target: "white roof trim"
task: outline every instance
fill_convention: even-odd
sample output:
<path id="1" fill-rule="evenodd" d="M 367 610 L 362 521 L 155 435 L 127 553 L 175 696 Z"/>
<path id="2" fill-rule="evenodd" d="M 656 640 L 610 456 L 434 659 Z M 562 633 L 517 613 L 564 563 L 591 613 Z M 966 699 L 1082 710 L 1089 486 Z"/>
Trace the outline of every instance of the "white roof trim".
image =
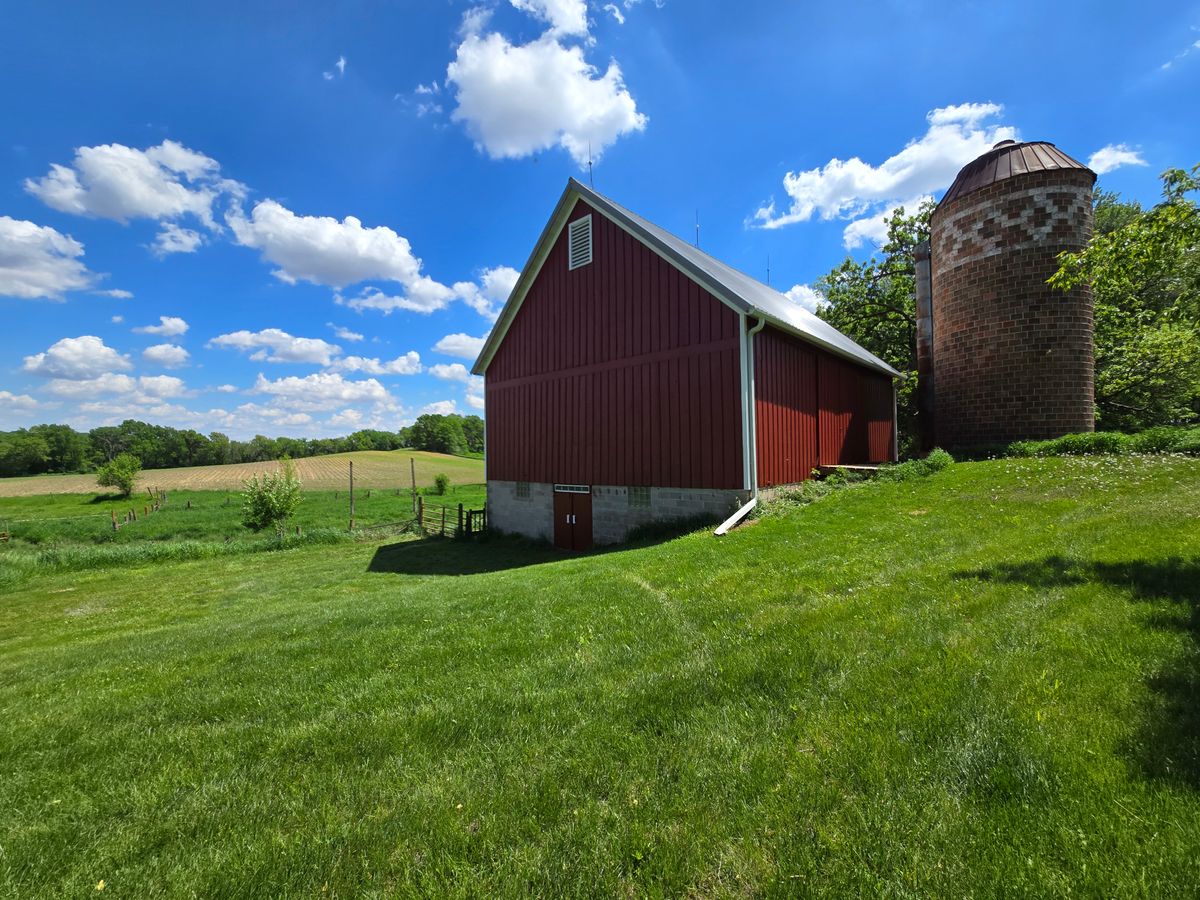
<path id="1" fill-rule="evenodd" d="M 833 327 L 772 288 L 738 271 L 627 210 L 571 178 L 472 369 L 474 374 L 484 374 L 563 227 L 576 199 L 581 199 L 737 312 L 763 319 L 783 331 L 837 355 L 893 377 L 903 377 L 899 372 Z"/>

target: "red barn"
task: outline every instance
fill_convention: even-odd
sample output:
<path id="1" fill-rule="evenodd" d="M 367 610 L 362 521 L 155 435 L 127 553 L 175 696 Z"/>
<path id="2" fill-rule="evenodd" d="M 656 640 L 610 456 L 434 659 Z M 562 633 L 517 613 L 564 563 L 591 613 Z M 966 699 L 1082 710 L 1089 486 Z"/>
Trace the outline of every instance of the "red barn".
<path id="1" fill-rule="evenodd" d="M 473 368 L 486 382 L 486 470 L 490 524 L 499 530 L 548 539 L 569 550 L 622 541 L 630 529 L 647 522 L 703 516 L 723 519 L 764 488 L 803 481 L 819 465 L 868 464 L 894 460 L 896 443 L 894 369 L 774 289 L 735 270 L 571 178 Z"/>

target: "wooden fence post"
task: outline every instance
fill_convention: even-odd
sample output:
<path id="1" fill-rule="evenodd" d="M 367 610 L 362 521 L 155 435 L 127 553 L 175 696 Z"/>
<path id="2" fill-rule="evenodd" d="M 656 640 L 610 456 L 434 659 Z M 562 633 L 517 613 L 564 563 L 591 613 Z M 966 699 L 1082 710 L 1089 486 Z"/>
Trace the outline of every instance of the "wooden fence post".
<path id="1" fill-rule="evenodd" d="M 446 514 L 446 507 L 441 507 L 442 511 L 441 522 L 441 528 L 440 533 L 443 538 L 445 536 Z"/>
<path id="2" fill-rule="evenodd" d="M 458 518 L 456 532 L 456 536 L 461 536 L 463 533 L 463 503 L 458 503 Z"/>
<path id="3" fill-rule="evenodd" d="M 113 531 L 117 531 L 119 526 L 118 525 L 115 510 L 110 509 L 112 524 Z"/>
<path id="4" fill-rule="evenodd" d="M 418 530 L 422 531 L 424 530 L 423 505 L 423 498 L 418 495 L 415 499 L 416 500 L 417 522 Z"/>

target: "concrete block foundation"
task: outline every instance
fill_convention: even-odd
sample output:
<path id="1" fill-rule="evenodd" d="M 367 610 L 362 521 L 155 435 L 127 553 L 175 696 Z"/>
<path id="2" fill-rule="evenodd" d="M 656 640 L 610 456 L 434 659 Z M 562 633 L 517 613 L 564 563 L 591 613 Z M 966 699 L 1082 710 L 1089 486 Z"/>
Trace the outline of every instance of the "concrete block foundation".
<path id="1" fill-rule="evenodd" d="M 744 490 L 651 487 L 646 491 L 625 486 L 592 485 L 593 540 L 596 545 L 620 544 L 634 528 L 653 522 L 664 523 L 702 517 L 718 522 L 727 517 L 749 499 L 749 492 Z M 551 483 L 525 483 L 491 480 L 487 484 L 489 526 L 503 532 L 522 535 L 537 540 L 553 541 L 554 491 Z"/>

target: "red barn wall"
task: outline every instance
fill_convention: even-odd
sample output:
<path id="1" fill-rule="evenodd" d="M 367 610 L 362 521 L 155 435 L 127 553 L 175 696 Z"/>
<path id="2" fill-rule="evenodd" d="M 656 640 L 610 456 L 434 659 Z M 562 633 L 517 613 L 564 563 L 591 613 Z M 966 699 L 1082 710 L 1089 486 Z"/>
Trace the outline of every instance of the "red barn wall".
<path id="1" fill-rule="evenodd" d="M 755 415 L 758 483 L 761 487 L 805 481 L 817 465 L 852 465 L 885 462 L 893 459 L 893 400 L 891 379 L 806 344 L 773 328 L 767 328 L 755 336 Z"/>
<path id="2" fill-rule="evenodd" d="M 568 272 L 566 253 L 567 228 L 563 228 L 486 371 L 487 469 L 490 480 L 698 488 L 743 488 L 739 319 L 735 312 L 581 200 L 570 214 L 569 221 L 593 213 L 593 263 Z"/>

